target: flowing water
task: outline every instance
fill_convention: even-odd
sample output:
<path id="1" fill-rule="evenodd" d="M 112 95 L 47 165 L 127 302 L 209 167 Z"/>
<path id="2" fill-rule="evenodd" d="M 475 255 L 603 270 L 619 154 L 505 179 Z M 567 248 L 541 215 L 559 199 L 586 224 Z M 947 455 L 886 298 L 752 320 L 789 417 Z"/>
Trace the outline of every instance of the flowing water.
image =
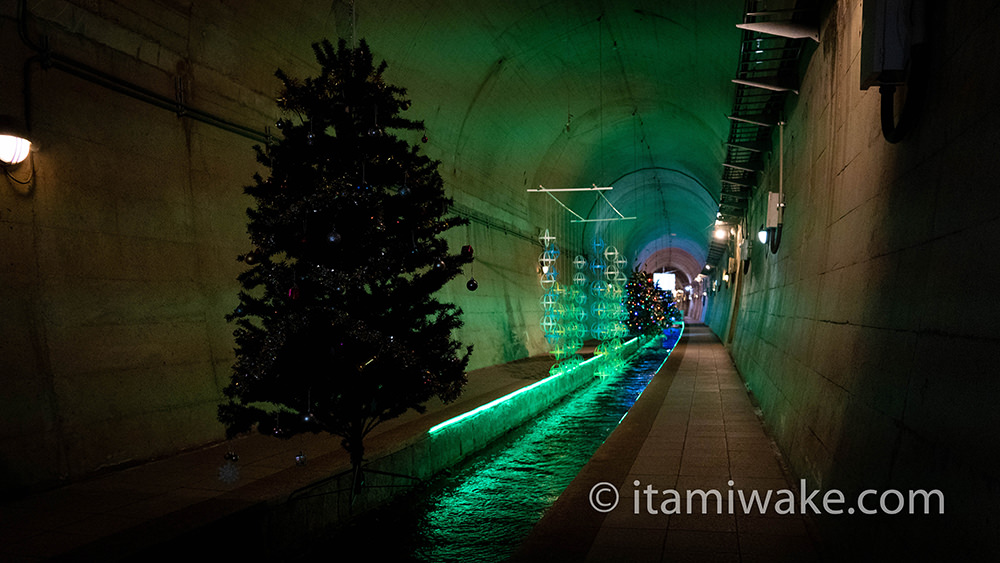
<path id="1" fill-rule="evenodd" d="M 619 374 L 600 378 L 567 396 L 564 400 L 463 463 L 374 514 L 365 517 L 309 552 L 314 555 L 342 549 L 345 544 L 365 545 L 365 554 L 374 560 L 443 562 L 450 561 L 502 561 L 511 556 L 535 524 L 577 474 L 624 416 L 669 354 L 670 349 L 646 347 Z"/>

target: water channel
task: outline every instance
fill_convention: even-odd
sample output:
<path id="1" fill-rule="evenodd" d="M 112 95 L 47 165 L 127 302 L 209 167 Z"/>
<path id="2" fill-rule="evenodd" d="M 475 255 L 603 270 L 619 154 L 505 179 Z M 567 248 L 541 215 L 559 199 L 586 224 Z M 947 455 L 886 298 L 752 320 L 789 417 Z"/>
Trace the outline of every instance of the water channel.
<path id="1" fill-rule="evenodd" d="M 528 423 L 513 431 L 488 448 L 382 509 L 359 519 L 347 528 L 309 551 L 315 556 L 343 550 L 345 545 L 362 545 L 371 560 L 448 562 L 453 561 L 501 562 L 510 557 L 545 511 L 559 496 L 621 420 L 671 352 L 671 348 L 645 346 L 618 374 L 595 379 Z"/>

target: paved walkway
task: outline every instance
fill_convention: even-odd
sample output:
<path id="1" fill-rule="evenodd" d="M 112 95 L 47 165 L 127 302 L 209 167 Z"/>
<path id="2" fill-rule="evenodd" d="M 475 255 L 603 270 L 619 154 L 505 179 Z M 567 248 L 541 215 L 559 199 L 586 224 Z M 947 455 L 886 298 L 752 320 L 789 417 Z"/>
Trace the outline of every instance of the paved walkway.
<path id="1" fill-rule="evenodd" d="M 514 559 L 519 561 L 742 562 L 806 562 L 820 560 L 807 521 L 797 515 L 779 515 L 774 512 L 744 511 L 739 494 L 774 492 L 792 489 L 772 441 L 767 436 L 727 351 L 705 325 L 689 325 L 679 345 L 617 428 L 535 528 Z M 690 514 L 686 507 L 687 493 L 696 490 L 719 490 L 719 502 L 709 495 L 708 510 L 703 513 L 701 496 L 696 493 Z M 612 489 L 621 492 L 618 505 L 607 513 L 596 510 L 591 502 L 606 510 L 615 499 Z M 732 514 L 728 502 L 731 490 L 734 496 Z"/>

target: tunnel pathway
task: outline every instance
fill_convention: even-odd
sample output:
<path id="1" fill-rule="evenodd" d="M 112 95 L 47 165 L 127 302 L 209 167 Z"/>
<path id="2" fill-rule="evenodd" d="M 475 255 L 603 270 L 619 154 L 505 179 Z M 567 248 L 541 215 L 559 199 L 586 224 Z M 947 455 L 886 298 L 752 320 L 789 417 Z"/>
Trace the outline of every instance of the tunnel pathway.
<path id="1" fill-rule="evenodd" d="M 742 490 L 746 499 L 754 489 L 763 496 L 768 491 L 793 490 L 775 446 L 768 437 L 727 351 L 705 325 L 689 325 L 681 342 L 619 426 L 534 529 L 514 558 L 518 561 L 730 561 L 819 561 L 809 521 L 798 514 L 778 515 L 772 509 L 762 514 L 756 509 L 745 515 L 738 491 Z M 719 490 L 723 513 L 718 515 L 716 498 L 709 495 L 708 512 L 703 514 L 701 496 L 694 496 L 691 514 L 685 509 L 688 490 Z M 662 509 L 677 513 L 675 504 L 660 504 L 673 496 L 662 491 L 677 491 L 681 497 L 680 513 L 664 514 Z M 615 501 L 611 485 L 620 493 L 616 507 L 604 513 L 593 507 L 606 509 Z M 734 491 L 734 508 L 731 515 L 727 501 L 730 490 Z"/>

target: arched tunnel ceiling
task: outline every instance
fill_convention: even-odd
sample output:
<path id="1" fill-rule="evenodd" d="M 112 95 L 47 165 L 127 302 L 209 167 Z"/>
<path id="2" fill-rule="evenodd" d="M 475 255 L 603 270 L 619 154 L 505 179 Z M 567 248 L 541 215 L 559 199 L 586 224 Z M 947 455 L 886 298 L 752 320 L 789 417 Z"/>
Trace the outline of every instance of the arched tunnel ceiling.
<path id="1" fill-rule="evenodd" d="M 733 77 L 738 57 L 743 3 L 738 0 L 600 2 L 596 0 L 558 0 L 547 2 L 418 0 L 404 4 L 385 1 L 357 3 L 349 27 L 339 15 L 338 30 L 346 38 L 366 38 L 376 56 L 390 63 L 388 79 L 407 88 L 414 103 L 413 117 L 425 120 L 430 141 L 426 152 L 441 161 L 444 178 L 474 178 L 479 189 L 469 194 L 501 208 L 512 208 L 507 199 L 528 197 L 525 188 L 615 186 L 604 194 L 617 209 L 636 220 L 585 223 L 585 239 L 613 226 L 634 265 L 651 270 L 680 269 L 689 280 L 702 270 L 718 205 L 722 164 L 734 92 Z M 608 219 L 614 212 L 606 205 L 596 205 L 595 193 L 562 193 L 559 198 L 569 207 L 589 219 Z"/>

